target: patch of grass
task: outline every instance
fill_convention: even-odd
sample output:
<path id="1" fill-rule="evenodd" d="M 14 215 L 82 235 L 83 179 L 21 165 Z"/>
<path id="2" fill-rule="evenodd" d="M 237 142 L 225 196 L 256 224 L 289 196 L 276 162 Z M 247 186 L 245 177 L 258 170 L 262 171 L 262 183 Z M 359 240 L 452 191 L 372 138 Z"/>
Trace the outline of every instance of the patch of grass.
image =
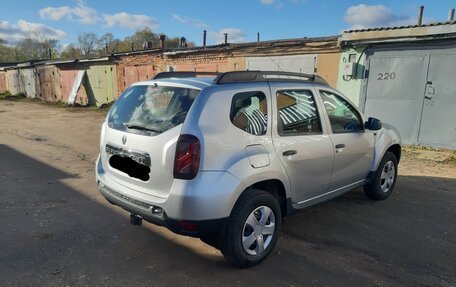
<path id="1" fill-rule="evenodd" d="M 419 150 L 432 151 L 438 152 L 442 151 L 442 149 L 433 147 L 426 146 L 410 145 L 402 145 L 402 149 L 407 152 L 408 151 L 421 151 Z"/>
<path id="2" fill-rule="evenodd" d="M 114 103 L 114 101 L 109 103 L 104 104 L 97 108 L 95 109 L 98 111 L 102 113 L 108 113 L 110 109 Z"/>
<path id="3" fill-rule="evenodd" d="M 14 95 L 9 92 L 10 91 L 5 91 L 7 92 L 0 93 L 0 100 L 18 100 L 26 98 L 26 95 L 22 93 L 16 94 Z"/>
<path id="4" fill-rule="evenodd" d="M 440 163 L 442 163 L 456 166 L 456 156 L 452 154 L 452 155 L 447 158 Z"/>

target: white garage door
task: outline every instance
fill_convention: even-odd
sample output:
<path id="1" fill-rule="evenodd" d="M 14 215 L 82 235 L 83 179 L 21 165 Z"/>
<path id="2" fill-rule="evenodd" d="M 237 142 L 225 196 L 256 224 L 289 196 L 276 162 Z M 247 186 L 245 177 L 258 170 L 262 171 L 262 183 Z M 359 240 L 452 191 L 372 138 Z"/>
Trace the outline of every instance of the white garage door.
<path id="1" fill-rule="evenodd" d="M 317 62 L 317 55 L 313 54 L 307 55 L 282 56 L 260 57 L 247 57 L 246 60 L 247 69 L 250 70 L 277 71 L 282 71 L 304 73 L 313 74 L 315 70 Z"/>

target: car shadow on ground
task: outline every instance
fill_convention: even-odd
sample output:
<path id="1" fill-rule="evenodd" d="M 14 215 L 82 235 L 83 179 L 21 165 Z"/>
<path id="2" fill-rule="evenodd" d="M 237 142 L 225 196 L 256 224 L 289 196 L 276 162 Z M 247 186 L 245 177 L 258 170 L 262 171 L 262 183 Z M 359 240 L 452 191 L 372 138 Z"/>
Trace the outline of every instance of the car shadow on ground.
<path id="1" fill-rule="evenodd" d="M 230 266 L 218 252 L 195 239 L 182 237 L 145 223 L 143 229 L 130 225 L 127 213 L 117 208 L 102 204 L 62 182 L 73 176 L 4 145 L 0 145 L 0 271 L 0 277 L 5 285 L 31 285 L 60 286 L 65 285 L 118 286 L 122 285 L 185 286 L 201 286 L 262 285 L 267 286 L 314 285 L 318 286 L 389 285 L 454 285 L 455 256 L 454 227 L 456 192 L 456 181 L 452 179 L 400 177 L 395 194 L 387 201 L 375 202 L 367 200 L 359 189 L 332 201 L 295 214 L 286 219 L 278 245 L 269 258 L 257 267 L 241 270 Z"/>

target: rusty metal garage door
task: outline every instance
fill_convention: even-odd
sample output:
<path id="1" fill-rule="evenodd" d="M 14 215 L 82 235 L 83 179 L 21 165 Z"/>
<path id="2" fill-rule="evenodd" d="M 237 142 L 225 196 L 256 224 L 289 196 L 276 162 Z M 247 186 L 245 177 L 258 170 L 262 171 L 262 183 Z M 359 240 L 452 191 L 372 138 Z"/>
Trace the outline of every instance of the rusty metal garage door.
<path id="1" fill-rule="evenodd" d="M 60 79 L 62 102 L 67 102 L 73 86 L 73 84 L 75 80 L 78 73 L 78 69 L 66 69 L 60 68 Z"/>
<path id="2" fill-rule="evenodd" d="M 368 54 L 366 65 L 368 73 L 364 83 L 364 96 L 361 100 L 361 106 L 367 116 L 377 117 L 383 122 L 385 127 L 397 130 L 401 137 L 402 144 L 417 144 L 438 147 L 456 148 L 456 120 L 454 116 L 456 109 L 456 81 L 452 79 L 456 65 L 456 50 L 452 49 L 431 49 L 392 51 L 378 51 Z"/>
<path id="3" fill-rule="evenodd" d="M 61 97 L 60 78 L 58 68 L 52 65 L 50 66 L 41 66 L 36 68 L 38 74 L 40 86 L 39 89 L 42 100 L 53 102 L 62 100 Z"/>
<path id="4" fill-rule="evenodd" d="M 2 93 L 8 90 L 6 76 L 6 72 L 2 71 L 0 71 L 0 93 Z"/>
<path id="5" fill-rule="evenodd" d="M 97 106 L 101 106 L 102 104 L 109 103 L 115 100 L 118 94 L 117 85 L 117 76 L 116 67 L 113 65 L 91 65 L 87 70 L 88 80 L 93 93 L 95 100 Z"/>
<path id="6" fill-rule="evenodd" d="M 152 79 L 155 75 L 156 74 L 154 69 L 152 65 L 139 65 L 137 66 L 125 66 L 124 70 L 125 82 L 124 86 L 125 88 L 136 82 L 141 81 Z"/>
<path id="7" fill-rule="evenodd" d="M 33 68 L 23 68 L 19 70 L 20 79 L 21 91 L 23 91 L 28 98 L 34 98 L 39 97 L 40 92 L 39 91 L 39 84 L 37 85 L 38 80 L 37 79 L 36 70 Z"/>
<path id="8" fill-rule="evenodd" d="M 21 89 L 20 83 L 19 74 L 18 70 L 8 70 L 6 74 L 7 78 L 9 92 L 14 95 L 18 94 L 22 92 Z"/>

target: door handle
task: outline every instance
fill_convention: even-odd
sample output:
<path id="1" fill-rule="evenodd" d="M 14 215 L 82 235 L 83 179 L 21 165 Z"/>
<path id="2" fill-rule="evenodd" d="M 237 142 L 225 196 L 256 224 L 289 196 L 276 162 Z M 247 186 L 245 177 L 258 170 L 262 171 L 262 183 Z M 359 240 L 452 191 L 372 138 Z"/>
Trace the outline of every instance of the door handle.
<path id="1" fill-rule="evenodd" d="M 435 93 L 435 88 L 432 86 L 433 82 L 431 81 L 427 81 L 426 94 L 428 95 L 425 95 L 425 99 L 430 100 L 431 100 L 433 96 Z"/>
<path id="2" fill-rule="evenodd" d="M 288 150 L 283 152 L 283 156 L 289 156 L 297 154 L 297 151 L 295 150 Z"/>
<path id="3" fill-rule="evenodd" d="M 337 144 L 335 147 L 336 149 L 345 148 L 345 144 Z"/>

